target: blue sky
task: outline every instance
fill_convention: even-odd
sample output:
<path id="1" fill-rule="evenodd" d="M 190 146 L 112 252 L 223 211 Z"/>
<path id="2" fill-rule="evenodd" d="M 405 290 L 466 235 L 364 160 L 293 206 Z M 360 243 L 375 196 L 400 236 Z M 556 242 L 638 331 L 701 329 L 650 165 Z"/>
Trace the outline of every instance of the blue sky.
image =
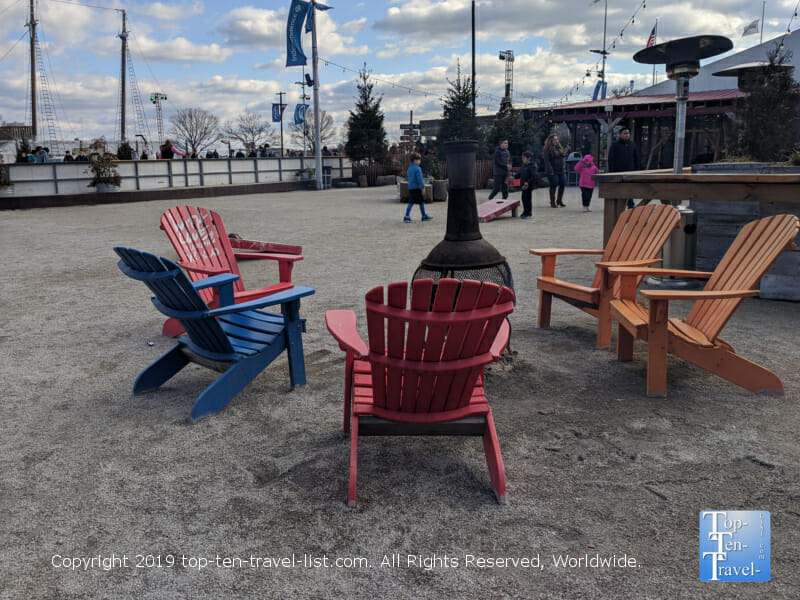
<path id="1" fill-rule="evenodd" d="M 133 62 L 151 132 L 156 132 L 155 111 L 148 97 L 156 89 L 169 95 L 163 106 L 165 123 L 177 108 L 198 107 L 208 110 L 225 122 L 248 110 L 268 118 L 279 91 L 286 92 L 290 109 L 299 101 L 301 68 L 285 68 L 286 22 L 290 0 L 256 2 L 187 0 L 151 2 L 140 0 L 93 0 L 87 1 L 37 0 L 40 40 L 59 127 L 65 139 L 113 136 L 117 114 L 121 13 L 117 9 L 126 9 Z M 463 75 L 471 74 L 470 0 L 402 0 L 350 2 L 331 0 L 332 10 L 319 13 L 320 108 L 333 116 L 335 127 L 344 126 L 356 95 L 357 71 L 366 63 L 381 96 L 390 141 L 399 138 L 398 126 L 414 111 L 414 120 L 440 116 L 442 98 L 460 63 Z M 521 106 L 588 99 L 597 78 L 598 56 L 588 50 L 602 47 L 604 0 L 483 0 L 476 2 L 478 113 L 497 112 L 504 85 L 504 63 L 497 58 L 501 49 L 515 52 L 514 105 Z M 652 68 L 633 62 L 632 55 L 644 46 L 651 29 L 658 18 L 658 41 L 709 33 L 729 36 L 736 51 L 759 43 L 759 34 L 742 37 L 743 26 L 762 16 L 761 0 L 673 1 L 608 0 L 607 47 L 611 53 L 606 73 L 610 88 L 626 86 L 633 79 L 636 89 L 651 84 Z M 0 122 L 29 122 L 26 110 L 29 69 L 27 36 L 28 0 L 0 0 Z M 800 26 L 794 16 L 797 0 L 766 2 L 764 41 Z M 302 39 L 310 67 L 311 35 Z"/>

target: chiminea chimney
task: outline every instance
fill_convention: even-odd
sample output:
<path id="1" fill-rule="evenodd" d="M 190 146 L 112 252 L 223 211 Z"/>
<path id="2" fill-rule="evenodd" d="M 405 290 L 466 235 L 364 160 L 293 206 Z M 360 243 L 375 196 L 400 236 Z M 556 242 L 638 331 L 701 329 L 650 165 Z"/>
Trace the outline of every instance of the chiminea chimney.
<path id="1" fill-rule="evenodd" d="M 495 283 L 513 288 L 513 278 L 506 260 L 495 247 L 483 238 L 480 231 L 475 192 L 475 159 L 478 143 L 474 140 L 444 142 L 449 183 L 446 235 L 443 240 L 433 248 L 414 273 L 413 280 L 431 278 L 436 282 L 441 278 L 470 279 Z"/>

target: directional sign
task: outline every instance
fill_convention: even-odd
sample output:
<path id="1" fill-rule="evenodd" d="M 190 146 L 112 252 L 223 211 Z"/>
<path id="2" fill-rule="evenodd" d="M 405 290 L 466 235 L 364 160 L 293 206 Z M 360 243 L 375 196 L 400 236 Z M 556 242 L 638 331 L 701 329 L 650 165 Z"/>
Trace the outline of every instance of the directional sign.
<path id="1" fill-rule="evenodd" d="M 411 130 L 417 127 L 418 127 L 418 125 L 410 124 L 402 124 L 398 127 L 402 130 Z"/>
<path id="2" fill-rule="evenodd" d="M 401 135 L 400 137 L 400 141 L 403 142 L 409 142 L 411 141 L 411 137 L 407 135 Z"/>

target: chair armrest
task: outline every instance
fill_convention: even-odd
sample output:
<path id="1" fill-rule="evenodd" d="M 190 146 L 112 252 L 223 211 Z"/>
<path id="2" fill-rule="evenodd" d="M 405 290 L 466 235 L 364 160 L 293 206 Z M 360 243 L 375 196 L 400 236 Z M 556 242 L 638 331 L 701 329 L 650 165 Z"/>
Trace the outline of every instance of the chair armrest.
<path id="1" fill-rule="evenodd" d="M 253 252 L 263 252 L 298 255 L 302 254 L 302 247 L 300 246 L 251 240 L 229 237 L 229 241 L 232 248 L 244 249 Z"/>
<path id="2" fill-rule="evenodd" d="M 490 354 L 492 355 L 493 361 L 497 362 L 500 358 L 503 351 L 508 343 L 510 335 L 510 325 L 507 319 L 504 319 L 492 345 L 490 349 Z"/>
<path id="3" fill-rule="evenodd" d="M 646 267 L 661 262 L 662 259 L 658 258 L 648 259 L 626 261 L 601 261 L 594 264 L 599 268 L 606 269 L 614 267 Z"/>
<path id="4" fill-rule="evenodd" d="M 225 306 L 209 311 L 208 315 L 213 317 L 262 308 L 268 306 L 272 306 L 280 304 L 286 304 L 315 293 L 315 289 L 307 287 L 300 286 L 256 300 L 228 306 Z"/>
<path id="5" fill-rule="evenodd" d="M 663 268 L 629 267 L 610 267 L 608 272 L 614 275 L 629 275 L 627 276 L 651 275 L 677 277 L 689 277 L 705 279 L 709 278 L 714 273 L 707 272 Z"/>
<path id="6" fill-rule="evenodd" d="M 367 358 L 369 352 L 368 347 L 358 333 L 356 326 L 357 319 L 355 311 L 349 310 L 328 310 L 325 314 L 325 318 L 327 327 L 332 336 L 337 340 L 341 349 L 347 352 L 354 354 L 356 358 L 363 359 Z"/>
<path id="7" fill-rule="evenodd" d="M 530 249 L 528 253 L 540 256 L 576 255 L 590 255 L 603 254 L 604 250 L 580 249 L 549 249 Z"/>
<path id="8" fill-rule="evenodd" d="M 221 287 L 227 284 L 230 284 L 239 279 L 239 275 L 225 272 L 221 274 L 212 276 L 204 279 L 192 282 L 192 286 L 197 290 L 205 289 L 211 287 Z"/>
<path id="9" fill-rule="evenodd" d="M 234 252 L 234 256 L 237 260 L 242 259 L 265 259 L 286 262 L 296 262 L 304 259 L 303 255 L 286 254 L 259 252 L 255 252 L 251 251 L 249 252 Z"/>
<path id="10" fill-rule="evenodd" d="M 649 300 L 686 300 L 727 299 L 753 297 L 759 295 L 759 290 L 711 290 L 707 291 L 703 290 L 641 290 L 640 293 L 643 297 Z"/>

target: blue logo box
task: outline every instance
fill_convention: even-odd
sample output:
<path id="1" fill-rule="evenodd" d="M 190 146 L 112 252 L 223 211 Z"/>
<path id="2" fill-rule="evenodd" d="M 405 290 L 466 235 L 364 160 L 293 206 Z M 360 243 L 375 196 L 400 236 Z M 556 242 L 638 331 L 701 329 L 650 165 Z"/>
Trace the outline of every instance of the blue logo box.
<path id="1" fill-rule="evenodd" d="M 699 538 L 700 545 L 699 566 L 700 580 L 705 581 L 770 581 L 770 513 L 766 511 L 701 511 L 699 518 Z"/>

